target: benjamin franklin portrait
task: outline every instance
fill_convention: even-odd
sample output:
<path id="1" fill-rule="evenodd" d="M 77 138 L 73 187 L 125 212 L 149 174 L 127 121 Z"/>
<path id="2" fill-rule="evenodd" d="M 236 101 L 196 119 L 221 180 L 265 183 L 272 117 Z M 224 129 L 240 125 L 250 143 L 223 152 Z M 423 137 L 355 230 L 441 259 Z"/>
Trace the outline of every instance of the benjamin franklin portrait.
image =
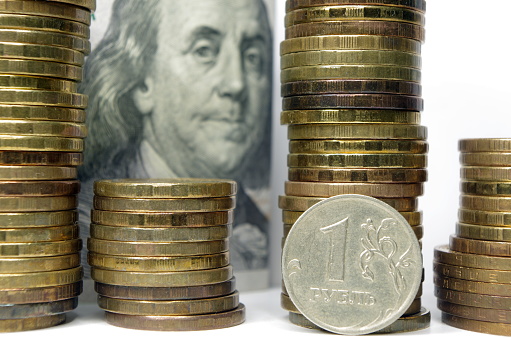
<path id="1" fill-rule="evenodd" d="M 269 189 L 272 40 L 267 11 L 263 0 L 115 0 L 109 25 L 103 38 L 87 59 L 80 92 L 90 96 L 87 114 L 88 136 L 86 140 L 85 162 L 78 173 L 83 185 L 80 200 L 80 217 L 83 235 L 87 236 L 93 195 L 92 184 L 94 180 L 116 178 L 160 178 L 177 177 L 228 178 L 238 181 L 237 205 L 230 251 L 232 263 L 236 271 L 268 268 L 268 219 L 257 201 L 259 193 Z"/>

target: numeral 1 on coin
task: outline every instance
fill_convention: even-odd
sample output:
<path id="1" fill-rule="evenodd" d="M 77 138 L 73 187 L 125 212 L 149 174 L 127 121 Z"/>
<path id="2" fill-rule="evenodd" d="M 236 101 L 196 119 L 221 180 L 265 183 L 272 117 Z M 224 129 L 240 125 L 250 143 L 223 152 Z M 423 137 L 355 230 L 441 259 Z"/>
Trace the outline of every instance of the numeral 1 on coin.
<path id="1" fill-rule="evenodd" d="M 345 219 L 330 225 L 318 229 L 323 233 L 329 236 L 329 249 L 328 274 L 328 281 L 344 281 L 345 254 L 347 237 L 348 217 L 345 218 Z"/>

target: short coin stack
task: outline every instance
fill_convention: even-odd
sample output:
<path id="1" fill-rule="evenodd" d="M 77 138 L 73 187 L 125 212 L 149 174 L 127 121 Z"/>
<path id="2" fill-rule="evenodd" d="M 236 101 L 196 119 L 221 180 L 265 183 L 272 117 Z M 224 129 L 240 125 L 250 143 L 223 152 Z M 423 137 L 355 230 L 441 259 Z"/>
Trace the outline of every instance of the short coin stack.
<path id="1" fill-rule="evenodd" d="M 95 0 L 63 0 L 45 1 L 23 0 L 1 0 L 0 5 L 0 331 L 20 331 L 54 326 L 65 321 L 67 312 L 74 309 L 82 289 L 80 258 L 81 241 L 77 224 L 77 194 L 80 188 L 75 167 L 82 163 L 83 139 L 86 135 L 85 118 L 86 97 L 77 93 L 78 83 L 81 79 L 84 57 L 90 51 L 89 32 L 91 12 L 95 7 Z"/>
<path id="2" fill-rule="evenodd" d="M 237 325 L 244 321 L 244 305 L 239 303 L 228 252 L 236 190 L 236 182 L 227 180 L 199 179 L 163 179 L 135 180 L 135 179 L 96 181 L 94 185 L 94 208 L 91 215 L 92 224 L 88 246 L 89 253 L 88 260 L 98 296 L 99 306 L 106 311 L 106 320 L 113 325 L 134 329 L 179 331 L 217 329 Z"/>
<path id="3" fill-rule="evenodd" d="M 441 320 L 452 326 L 472 331 L 511 336 L 511 330 L 511 139 L 465 139 L 460 141 L 459 146 L 461 153 L 461 193 L 459 215 L 459 221 L 456 226 L 456 234 L 450 237 L 450 245 L 435 247 L 434 277 L 435 293 L 438 299 L 438 307 L 443 312 Z"/>
<path id="4" fill-rule="evenodd" d="M 359 194 L 375 197 L 389 204 L 402 214 L 412 227 L 419 241 L 423 236 L 422 214 L 417 208 L 417 197 L 423 194 L 423 184 L 426 180 L 427 128 L 420 125 L 420 112 L 424 106 L 421 96 L 421 44 L 424 40 L 424 23 L 425 1 L 419 0 L 287 0 L 286 39 L 281 45 L 281 89 L 283 100 L 282 124 L 287 124 L 290 152 L 288 156 L 289 180 L 285 184 L 285 196 L 280 196 L 279 205 L 283 210 L 284 232 L 285 236 L 302 213 L 314 204 L 331 196 L 347 194 Z M 421 291 L 404 316 L 421 316 Z M 296 319 L 296 311 L 283 289 L 282 305 Z M 424 328 L 422 323 L 414 329 Z M 410 331 L 414 326 L 407 326 Z"/>

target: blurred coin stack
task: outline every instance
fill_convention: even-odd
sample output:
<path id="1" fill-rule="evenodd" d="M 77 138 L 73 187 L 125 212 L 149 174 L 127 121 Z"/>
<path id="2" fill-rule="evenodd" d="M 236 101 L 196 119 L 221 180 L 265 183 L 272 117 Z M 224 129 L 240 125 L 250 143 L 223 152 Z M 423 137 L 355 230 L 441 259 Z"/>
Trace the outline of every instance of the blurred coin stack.
<path id="1" fill-rule="evenodd" d="M 132 180 L 97 180 L 94 185 L 94 208 L 91 213 L 91 229 L 88 244 L 89 255 L 88 260 L 98 296 L 99 307 L 106 311 L 106 319 L 110 324 L 127 328 L 168 331 L 183 331 L 215 329 L 238 325 L 244 321 L 245 307 L 239 302 L 229 258 L 229 237 L 232 231 L 233 211 L 235 206 L 236 182 L 227 180 L 197 179 L 166 179 Z"/>
<path id="2" fill-rule="evenodd" d="M 82 163 L 83 139 L 86 135 L 85 118 L 86 97 L 77 93 L 78 83 L 81 79 L 84 57 L 90 51 L 89 32 L 91 12 L 95 7 L 95 0 L 61 0 L 45 1 L 23 0 L 0 0 L 0 331 L 20 331 L 54 326 L 65 321 L 66 313 L 77 306 L 77 298 L 82 290 L 82 269 L 80 265 L 81 242 L 77 222 L 77 195 L 80 185 L 77 179 L 76 166 Z"/>
<path id="3" fill-rule="evenodd" d="M 450 239 L 450 245 L 435 247 L 434 275 L 435 292 L 439 308 L 442 312 L 442 321 L 452 326 L 472 331 L 511 336 L 511 139 L 464 139 L 459 142 L 461 169 L 461 191 L 459 217 L 455 234 Z"/>
<path id="4" fill-rule="evenodd" d="M 283 97 L 283 110 L 280 123 L 288 125 L 288 136 L 290 140 L 288 160 L 289 180 L 285 184 L 285 196 L 279 197 L 279 207 L 283 210 L 284 238 L 301 214 L 311 206 L 328 197 L 344 194 L 359 194 L 378 198 L 398 210 L 410 224 L 420 241 L 423 235 L 422 214 L 418 209 L 417 199 L 423 192 L 423 184 L 426 180 L 427 128 L 420 125 L 420 112 L 424 106 L 421 96 L 421 45 L 424 40 L 425 0 L 288 0 L 286 4 L 286 40 L 281 43 L 281 93 Z M 421 289 L 413 304 L 388 332 L 411 331 L 429 326 L 429 312 L 421 307 Z M 284 289 L 281 298 L 283 308 L 290 311 L 290 321 L 303 326 L 305 318 L 299 315 Z"/>

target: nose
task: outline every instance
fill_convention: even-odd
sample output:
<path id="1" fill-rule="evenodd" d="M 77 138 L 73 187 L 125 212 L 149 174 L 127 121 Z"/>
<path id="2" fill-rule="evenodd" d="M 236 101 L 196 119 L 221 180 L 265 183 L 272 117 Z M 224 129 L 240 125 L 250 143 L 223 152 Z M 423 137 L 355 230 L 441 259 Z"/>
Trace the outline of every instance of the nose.
<path id="1" fill-rule="evenodd" d="M 229 98 L 235 101 L 241 101 L 245 95 L 246 83 L 241 53 L 239 49 L 233 46 L 226 49 L 223 58 L 223 69 L 220 70 L 220 80 L 218 89 L 220 96 Z"/>

